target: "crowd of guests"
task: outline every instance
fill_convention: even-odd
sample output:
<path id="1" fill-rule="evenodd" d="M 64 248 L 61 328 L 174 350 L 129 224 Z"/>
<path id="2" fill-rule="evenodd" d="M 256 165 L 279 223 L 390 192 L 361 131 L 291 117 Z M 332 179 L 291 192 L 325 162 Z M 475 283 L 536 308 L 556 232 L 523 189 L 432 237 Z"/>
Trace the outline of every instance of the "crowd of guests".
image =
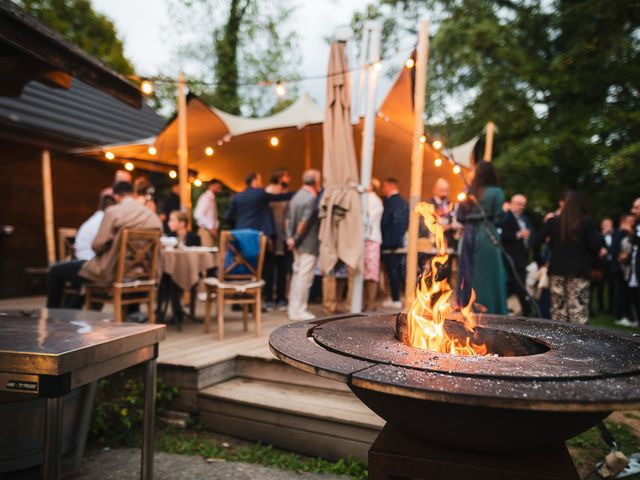
<path id="1" fill-rule="evenodd" d="M 533 223 L 526 215 L 527 197 L 516 193 L 506 202 L 494 164 L 482 161 L 478 163 L 465 200 L 457 203 L 450 198 L 450 186 L 442 177 L 433 184 L 433 195 L 426 200 L 433 204 L 451 253 L 451 265 L 446 270 L 455 283 L 458 305 L 467 305 L 475 291 L 475 308 L 479 311 L 500 314 L 516 311 L 526 316 L 537 315 L 558 320 L 585 323 L 591 312 L 591 296 L 600 311 L 615 314 L 618 324 L 637 327 L 640 308 L 639 280 L 640 268 L 640 198 L 634 202 L 630 214 L 621 216 L 616 230 L 612 218 L 603 219 L 599 228 L 589 213 L 585 195 L 579 192 L 563 193 L 557 210 L 546 215 L 538 233 L 534 231 Z M 304 171 L 301 188 L 296 192 L 289 191 L 291 176 L 285 168 L 273 171 L 266 188 L 259 173 L 246 175 L 244 190 L 234 195 L 223 214 L 218 212 L 223 184 L 214 178 L 199 197 L 193 210 L 193 222 L 180 207 L 179 186 L 174 185 L 166 198 L 156 206 L 153 187 L 146 176 L 133 179 L 128 171 L 117 171 L 114 186 L 102 190 L 98 209 L 79 229 L 75 244 L 76 259 L 51 266 L 49 274 L 48 307 L 60 307 L 65 282 L 111 282 L 115 265 L 117 232 L 123 228 L 163 229 L 166 234 L 176 236 L 180 245 L 216 245 L 222 224 L 234 229 L 252 229 L 263 233 L 268 238 L 264 261 L 264 310 L 286 311 L 291 320 L 303 320 L 315 318 L 308 308 L 310 293 L 320 282 L 324 313 L 334 313 L 349 310 L 352 292 L 353 270 L 341 262 L 327 275 L 319 276 L 319 237 L 322 178 L 318 170 Z M 369 310 L 377 308 L 383 265 L 389 298 L 382 303 L 383 307 L 401 309 L 406 271 L 405 263 L 409 209 L 396 178 L 387 178 L 381 182 L 374 180 L 367 194 L 364 228 L 364 307 Z M 420 270 L 428 267 L 428 253 L 421 253 Z M 421 227 L 420 236 L 429 237 L 428 231 Z"/>

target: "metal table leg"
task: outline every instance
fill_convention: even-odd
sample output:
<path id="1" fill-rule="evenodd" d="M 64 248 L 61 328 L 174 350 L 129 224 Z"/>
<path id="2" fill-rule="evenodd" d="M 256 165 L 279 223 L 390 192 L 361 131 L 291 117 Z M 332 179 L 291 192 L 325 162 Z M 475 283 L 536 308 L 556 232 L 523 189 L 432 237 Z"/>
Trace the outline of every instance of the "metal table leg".
<path id="1" fill-rule="evenodd" d="M 154 444 L 154 421 L 155 409 L 157 364 L 156 357 L 146 362 L 145 367 L 145 389 L 144 408 L 143 431 L 143 440 L 141 464 L 141 480 L 153 480 Z"/>
<path id="2" fill-rule="evenodd" d="M 43 471 L 42 479 L 47 480 L 57 480 L 60 475 L 60 460 L 62 437 L 61 439 L 62 425 L 62 414 L 63 400 L 61 396 L 56 398 L 46 398 L 45 429 L 44 454 Z"/>

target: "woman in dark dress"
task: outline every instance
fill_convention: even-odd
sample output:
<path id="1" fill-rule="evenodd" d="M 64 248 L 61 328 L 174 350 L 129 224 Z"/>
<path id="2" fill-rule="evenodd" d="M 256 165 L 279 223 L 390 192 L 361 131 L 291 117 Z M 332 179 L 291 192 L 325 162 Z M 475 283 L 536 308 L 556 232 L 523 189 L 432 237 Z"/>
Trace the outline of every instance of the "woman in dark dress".
<path id="1" fill-rule="evenodd" d="M 471 296 L 471 287 L 476 292 L 476 302 L 484 307 L 488 313 L 499 314 L 507 314 L 507 277 L 499 245 L 500 239 L 495 226 L 505 220 L 505 213 L 503 209 L 504 195 L 498 184 L 497 174 L 492 162 L 482 161 L 476 165 L 474 178 L 469 191 L 469 199 L 461 205 L 458 211 L 458 219 L 464 226 L 464 231 L 460 259 L 458 294 L 458 303 L 466 306 Z"/>
<path id="2" fill-rule="evenodd" d="M 567 196 L 561 214 L 548 219 L 533 243 L 534 250 L 547 241 L 550 252 L 548 272 L 550 279 L 551 301 L 551 316 L 553 320 L 584 324 L 589 317 L 591 266 L 602 252 L 604 244 L 595 224 L 589 216 L 585 194 L 579 192 L 570 192 Z"/>

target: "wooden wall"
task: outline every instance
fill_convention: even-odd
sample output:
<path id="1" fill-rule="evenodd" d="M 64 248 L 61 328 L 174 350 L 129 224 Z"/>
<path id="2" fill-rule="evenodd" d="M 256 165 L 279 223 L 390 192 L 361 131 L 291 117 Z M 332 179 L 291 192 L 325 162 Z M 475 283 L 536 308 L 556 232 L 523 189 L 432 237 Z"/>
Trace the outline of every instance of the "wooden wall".
<path id="1" fill-rule="evenodd" d="M 44 294 L 44 277 L 24 272 L 27 268 L 47 266 L 45 241 L 41 165 L 41 152 L 39 148 L 0 140 L 0 195 L 3 201 L 0 207 L 0 225 L 14 225 L 13 235 L 0 235 L 0 298 Z M 118 166 L 99 161 L 77 158 L 52 151 L 52 169 L 55 228 L 62 227 L 77 227 L 95 211 L 101 189 L 111 184 L 115 170 Z"/>

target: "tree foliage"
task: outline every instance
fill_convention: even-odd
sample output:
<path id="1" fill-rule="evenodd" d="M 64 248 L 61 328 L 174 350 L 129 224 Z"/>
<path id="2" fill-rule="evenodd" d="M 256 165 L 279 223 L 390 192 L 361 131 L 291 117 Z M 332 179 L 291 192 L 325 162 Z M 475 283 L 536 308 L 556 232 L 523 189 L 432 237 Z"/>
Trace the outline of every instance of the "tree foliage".
<path id="1" fill-rule="evenodd" d="M 640 0 L 552 0 L 545 2 L 534 0 L 381 0 L 373 7 L 390 19 L 396 30 L 414 35 L 419 18 L 429 16 L 432 24 L 427 106 L 429 117 L 444 125 L 448 142 L 455 144 L 466 140 L 478 133 L 490 119 L 499 127 L 494 153 L 507 193 L 520 191 L 529 195 L 538 210 L 552 209 L 562 189 L 581 189 L 589 193 L 597 215 L 625 213 L 633 197 L 640 192 Z"/>
<path id="2" fill-rule="evenodd" d="M 115 26 L 109 18 L 93 10 L 90 0 L 19 0 L 19 4 L 30 14 L 77 45 L 87 53 L 99 59 L 121 74 L 128 75 L 134 73 L 134 68 L 131 62 L 125 57 L 123 43 L 118 36 Z"/>
<path id="3" fill-rule="evenodd" d="M 228 0 L 224 3 L 214 0 L 171 0 L 169 4 L 172 14 L 183 32 L 196 30 L 198 34 L 189 36 L 187 42 L 181 46 L 177 53 L 179 57 L 198 64 L 199 68 L 195 75 L 191 75 L 192 85 L 191 90 L 216 107 L 231 113 L 257 116 L 273 113 L 280 110 L 290 103 L 297 90 L 294 83 L 287 85 L 289 98 L 279 99 L 274 96 L 272 83 L 280 79 L 295 80 L 299 78 L 297 67 L 301 63 L 297 47 L 298 35 L 292 31 L 286 32 L 284 26 L 294 11 L 282 0 Z"/>

